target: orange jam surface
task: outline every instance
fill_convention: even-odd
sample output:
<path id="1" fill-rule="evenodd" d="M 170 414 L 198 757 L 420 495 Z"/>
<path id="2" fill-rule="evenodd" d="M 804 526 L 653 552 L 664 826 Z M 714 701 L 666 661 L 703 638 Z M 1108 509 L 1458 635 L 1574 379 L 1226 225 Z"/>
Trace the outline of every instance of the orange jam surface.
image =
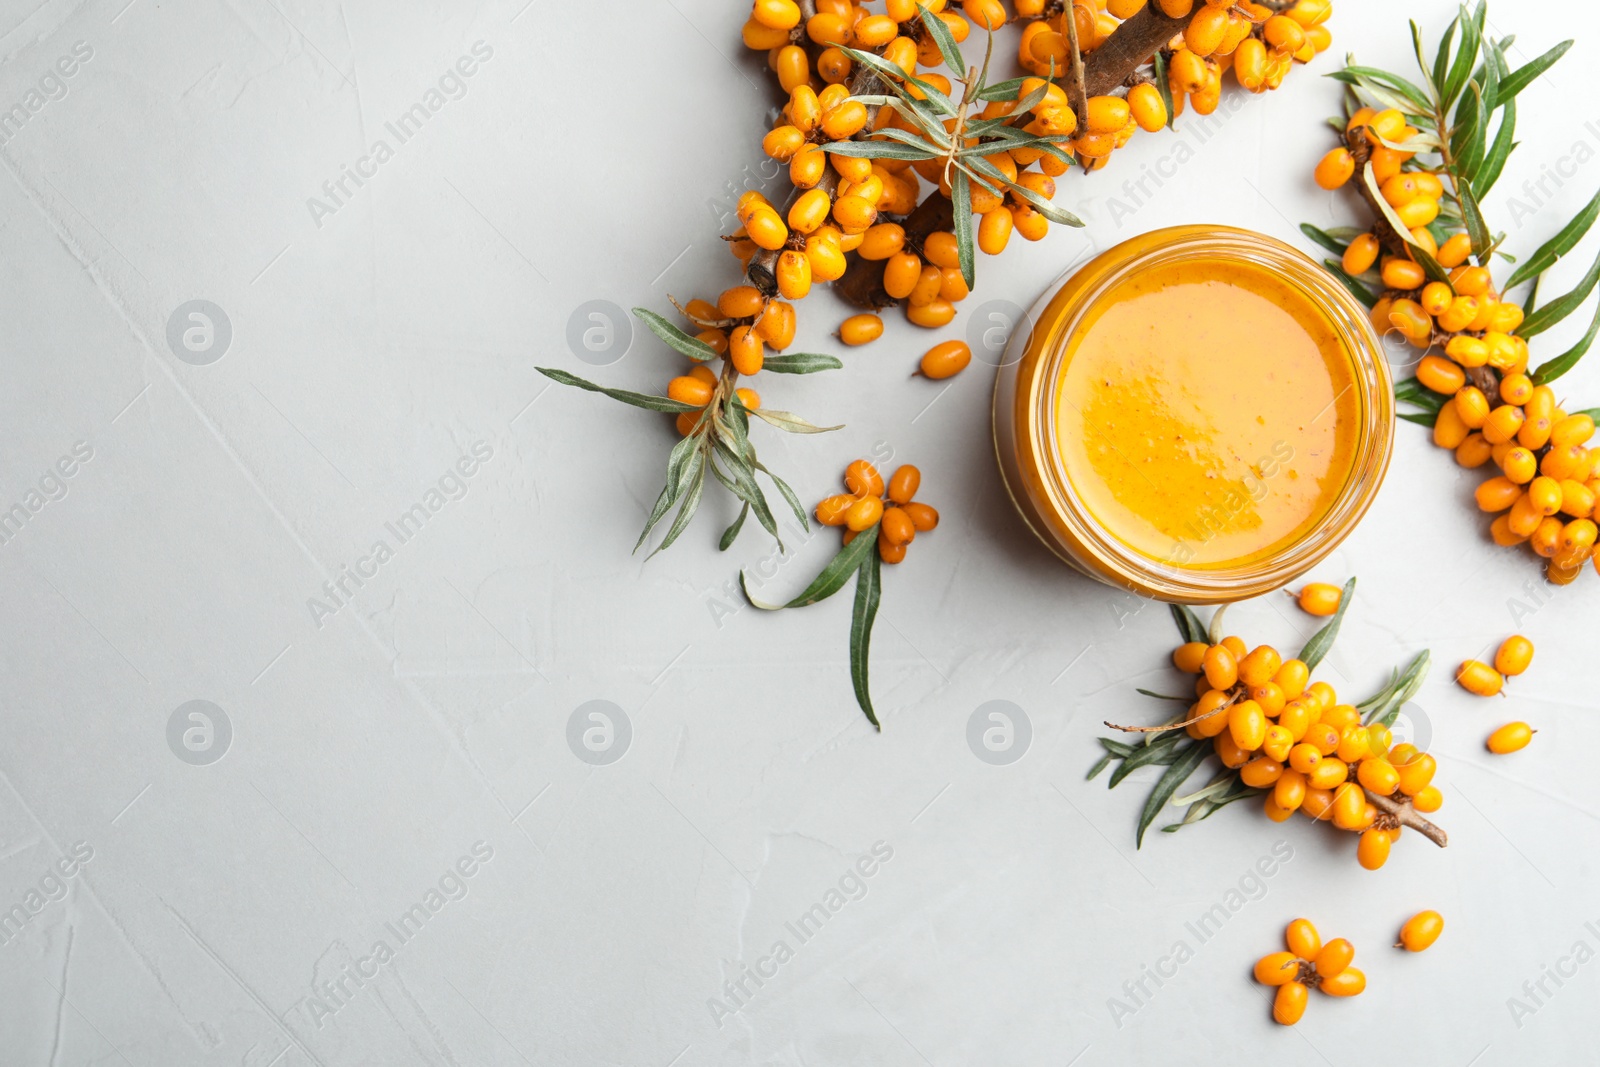
<path id="1" fill-rule="evenodd" d="M 1056 394 L 1058 448 L 1072 487 L 1089 513 L 1113 536 L 1142 555 L 1177 565 L 1201 568 L 1242 565 L 1297 540 L 1318 523 L 1339 495 L 1351 466 L 1360 409 L 1351 357 L 1320 310 L 1296 286 L 1252 263 L 1199 258 L 1147 268 L 1118 282 L 1096 300 L 1068 347 Z"/>

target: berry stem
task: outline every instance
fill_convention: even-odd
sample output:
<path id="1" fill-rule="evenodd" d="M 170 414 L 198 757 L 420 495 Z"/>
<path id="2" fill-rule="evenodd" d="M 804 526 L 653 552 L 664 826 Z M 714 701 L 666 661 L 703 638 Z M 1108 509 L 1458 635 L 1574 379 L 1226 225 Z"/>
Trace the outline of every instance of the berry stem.
<path id="1" fill-rule="evenodd" d="M 1367 797 L 1379 811 L 1393 817 L 1400 825 L 1414 830 L 1426 837 L 1437 846 L 1442 848 L 1448 845 L 1448 837 L 1445 831 L 1416 811 L 1409 798 L 1403 801 L 1397 801 L 1393 797 L 1380 795 L 1370 790 L 1364 790 Z"/>

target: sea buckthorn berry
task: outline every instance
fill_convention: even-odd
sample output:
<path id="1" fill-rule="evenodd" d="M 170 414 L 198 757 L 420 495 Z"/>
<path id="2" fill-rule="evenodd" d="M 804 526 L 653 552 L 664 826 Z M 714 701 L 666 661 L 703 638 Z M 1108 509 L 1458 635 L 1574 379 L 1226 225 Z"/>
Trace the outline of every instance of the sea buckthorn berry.
<path id="1" fill-rule="evenodd" d="M 1348 764 L 1353 765 L 1366 759 L 1370 754 L 1368 733 L 1365 727 L 1358 725 L 1350 725 L 1340 728 L 1340 742 L 1336 752 L 1339 758 Z"/>
<path id="2" fill-rule="evenodd" d="M 787 224 L 790 229 L 801 234 L 810 234 L 826 221 L 831 207 L 831 200 L 828 193 L 821 189 L 811 189 L 802 193 L 791 206 L 787 215 Z"/>
<path id="3" fill-rule="evenodd" d="M 1537 472 L 1537 461 L 1532 452 L 1520 446 L 1505 449 L 1500 461 L 1501 469 L 1509 480 L 1519 485 L 1525 485 L 1534 479 Z"/>
<path id="4" fill-rule="evenodd" d="M 1204 656 L 1210 646 L 1202 642 L 1187 642 L 1175 650 L 1172 657 L 1174 665 L 1178 669 L 1187 673 L 1196 674 L 1202 672 Z"/>
<path id="5" fill-rule="evenodd" d="M 1492 444 L 1498 444 L 1509 441 L 1515 438 L 1524 421 L 1522 409 L 1514 405 L 1506 404 L 1492 410 L 1483 423 L 1482 430 L 1485 437 Z"/>
<path id="6" fill-rule="evenodd" d="M 1278 986 L 1274 996 L 1272 1012 L 1274 1021 L 1283 1025 L 1294 1025 L 1302 1018 L 1306 1009 L 1309 995 L 1307 986 L 1299 981 L 1290 981 Z"/>
<path id="7" fill-rule="evenodd" d="M 1438 217 L 1440 210 L 1440 203 L 1431 197 L 1419 196 L 1404 205 L 1396 209 L 1396 215 L 1407 230 L 1427 226 Z"/>
<path id="8" fill-rule="evenodd" d="M 1309 919 L 1299 918 L 1289 922 L 1285 932 L 1285 940 L 1288 950 L 1301 960 L 1312 961 L 1321 950 L 1322 942 L 1320 935 L 1313 923 Z"/>
<path id="9" fill-rule="evenodd" d="M 759 313 L 764 302 L 762 295 L 755 287 L 747 285 L 739 285 L 726 290 L 718 296 L 717 309 L 725 318 L 749 318 Z"/>
<path id="10" fill-rule="evenodd" d="M 1403 173 L 1392 177 L 1383 183 L 1379 192 L 1389 205 L 1397 208 L 1422 195 L 1417 174 L 1411 173 Z"/>
<path id="11" fill-rule="evenodd" d="M 843 276 L 848 266 L 844 253 L 832 228 L 824 226 L 806 238 L 805 254 L 810 264 L 813 279 L 820 281 L 833 281 Z"/>
<path id="12" fill-rule="evenodd" d="M 1457 294 L 1469 296 L 1481 296 L 1489 291 L 1491 280 L 1489 271 L 1484 267 L 1463 265 L 1452 269 L 1450 275 L 1450 284 Z"/>
<path id="13" fill-rule="evenodd" d="M 845 487 L 856 497 L 882 497 L 884 490 L 884 482 L 882 476 L 874 465 L 865 459 L 857 459 L 847 466 L 844 476 Z"/>
<path id="14" fill-rule="evenodd" d="M 847 16 L 828 13 L 820 13 L 811 17 L 806 24 L 806 34 L 814 43 L 824 46 L 841 46 L 851 43 L 851 19 Z"/>
<path id="15" fill-rule="evenodd" d="M 1305 30 L 1298 22 L 1284 15 L 1275 15 L 1267 20 L 1263 28 L 1263 35 L 1267 43 L 1275 49 L 1282 52 L 1295 52 L 1305 45 Z"/>
<path id="16" fill-rule="evenodd" d="M 1240 748 L 1248 753 L 1259 749 L 1264 740 L 1267 727 L 1267 720 L 1260 707 L 1253 700 L 1245 699 L 1234 704 L 1228 711 L 1228 724 L 1229 734 Z"/>
<path id="17" fill-rule="evenodd" d="M 1495 477 L 1487 480 L 1479 485 L 1475 491 L 1475 500 L 1481 511 L 1492 513 L 1503 511 L 1513 505 L 1522 496 L 1522 488 L 1508 477 Z"/>
<path id="18" fill-rule="evenodd" d="M 1584 412 L 1567 416 L 1554 423 L 1550 437 L 1550 445 L 1559 448 L 1585 444 L 1595 433 L 1595 424 L 1593 418 Z"/>
<path id="19" fill-rule="evenodd" d="M 1236 661 L 1241 660 L 1248 654 L 1248 649 L 1241 638 L 1235 635 L 1224 636 L 1221 642 L 1222 646 L 1232 653 Z"/>
<path id="20" fill-rule="evenodd" d="M 959 268 L 960 264 L 957 240 L 952 232 L 945 231 L 936 231 L 925 238 L 923 244 L 923 255 L 929 262 L 942 268 Z"/>
<path id="21" fill-rule="evenodd" d="M 1223 690 L 1231 688 L 1238 681 L 1238 665 L 1234 653 L 1225 646 L 1219 644 L 1209 648 L 1203 657 L 1202 668 L 1207 680 L 1214 689 Z"/>
<path id="22" fill-rule="evenodd" d="M 911 502 L 901 507 L 912 520 L 915 528 L 919 532 L 926 532 L 935 528 L 938 524 L 939 518 L 937 510 L 932 506 L 918 502 Z"/>
<path id="23" fill-rule="evenodd" d="M 845 234 L 864 234 L 876 221 L 878 213 L 874 203 L 863 197 L 851 194 L 840 197 L 833 205 L 833 217 Z"/>
<path id="24" fill-rule="evenodd" d="M 1281 763 L 1264 755 L 1251 760 L 1240 769 L 1241 780 L 1247 785 L 1253 788 L 1263 788 L 1276 782 L 1281 776 L 1284 769 Z"/>
<path id="25" fill-rule="evenodd" d="M 1513 722 L 1500 727 L 1491 734 L 1487 741 L 1487 747 L 1490 752 L 1497 754 L 1507 754 L 1520 750 L 1528 745 L 1535 731 L 1525 722 Z"/>
<path id="26" fill-rule="evenodd" d="M 829 497 L 820 502 L 815 509 L 815 517 L 820 524 L 827 526 L 840 526 L 845 524 L 846 514 L 858 498 L 849 494 L 838 494 Z"/>
<path id="27" fill-rule="evenodd" d="M 1324 981 L 1336 978 L 1349 968 L 1354 956 L 1354 947 L 1347 939 L 1339 938 L 1324 944 L 1312 961 L 1318 976 Z"/>
<path id="28" fill-rule="evenodd" d="M 750 327 L 741 325 L 733 329 L 729 336 L 729 358 L 738 372 L 743 375 L 752 375 L 759 372 L 764 362 L 764 341 Z"/>
<path id="29" fill-rule="evenodd" d="M 1304 692 L 1309 679 L 1309 669 L 1304 662 L 1296 658 L 1283 661 L 1272 677 L 1272 681 L 1280 687 L 1286 700 L 1292 700 L 1299 697 Z"/>
<path id="30" fill-rule="evenodd" d="M 921 473 L 919 469 L 912 465 L 901 465 L 894 473 L 888 483 L 888 498 L 896 504 L 903 505 L 911 502 L 920 486 Z"/>
<path id="31" fill-rule="evenodd" d="M 1488 346 L 1481 339 L 1459 335 L 1451 338 L 1446 344 L 1445 351 L 1447 356 L 1463 367 L 1473 368 L 1485 365 L 1488 360 Z M 1451 312 L 1448 311 L 1439 318 L 1440 327 L 1448 328 L 1447 324 Z"/>
<path id="32" fill-rule="evenodd" d="M 1594 514 L 1596 502 L 1595 492 L 1574 478 L 1560 480 L 1563 500 L 1559 511 L 1580 520 L 1586 520 Z"/>
<path id="33" fill-rule="evenodd" d="M 675 421 L 675 427 L 680 436 L 686 437 L 692 434 L 704 416 L 704 411 L 699 412 L 683 412 L 678 414 Z"/>
<path id="34" fill-rule="evenodd" d="M 1496 653 L 1494 663 L 1495 669 L 1504 676 L 1511 677 L 1522 674 L 1531 663 L 1534 653 L 1534 646 L 1530 640 L 1520 635 L 1515 635 L 1506 639 L 1499 647 Z"/>
<path id="35" fill-rule="evenodd" d="M 1360 722 L 1360 711 L 1353 706 L 1346 704 L 1336 704 L 1330 708 L 1324 708 L 1319 721 L 1332 727 L 1342 734 L 1347 727 L 1358 726 Z"/>
<path id="36" fill-rule="evenodd" d="M 1268 681 L 1250 688 L 1249 693 L 1250 699 L 1255 700 L 1269 718 L 1276 718 L 1286 705 L 1287 701 L 1282 689 L 1276 683 Z"/>
<path id="37" fill-rule="evenodd" d="M 879 223 L 868 229 L 858 251 L 861 258 L 868 260 L 884 260 L 901 251 L 905 241 L 905 230 L 897 223 Z"/>
<path id="38" fill-rule="evenodd" d="M 1483 466 L 1492 456 L 1494 447 L 1489 444 L 1480 433 L 1471 433 L 1455 451 L 1455 458 L 1460 466 L 1471 469 Z"/>
<path id="39" fill-rule="evenodd" d="M 1476 298 L 1465 296 L 1457 296 L 1452 302 L 1450 307 L 1438 317 L 1439 329 L 1450 332 L 1466 329 L 1477 315 L 1480 307 Z M 1449 351 L 1447 345 L 1447 354 L 1466 365 L 1482 365 L 1467 362 L 1463 357 Z M 1483 346 L 1478 350 L 1483 360 L 1487 361 L 1487 346 Z M 1465 340 L 1476 340 L 1474 337 Z"/>
<path id="40" fill-rule="evenodd" d="M 1006 23 L 1006 13 L 999 0 L 962 0 L 962 9 L 968 19 L 977 25 L 987 30 L 997 30 Z"/>
<path id="41" fill-rule="evenodd" d="M 951 302 L 958 302 L 964 300 L 970 295 L 970 291 L 960 270 L 956 268 L 940 268 L 940 282 L 939 297 Z"/>
<path id="42" fill-rule="evenodd" d="M 752 11 L 752 18 L 764 26 L 780 30 L 788 30 L 798 25 L 801 17 L 800 7 L 792 0 L 755 0 Z"/>
<path id="43" fill-rule="evenodd" d="M 1438 811 L 1442 804 L 1443 799 L 1442 792 L 1436 787 L 1430 785 L 1417 792 L 1412 799 L 1413 807 L 1419 812 L 1426 814 Z"/>
<path id="44" fill-rule="evenodd" d="M 1293 952 L 1281 951 L 1268 954 L 1257 961 L 1253 969 L 1254 979 L 1261 984 L 1271 986 L 1279 986 L 1295 980 L 1299 972 L 1299 960 Z"/>
<path id="45" fill-rule="evenodd" d="M 926 328 L 938 328 L 947 325 L 955 318 L 956 310 L 952 303 L 941 298 L 936 298 L 925 305 L 907 307 L 906 319 L 916 325 Z"/>
<path id="46" fill-rule="evenodd" d="M 1145 132 L 1156 132 L 1165 127 L 1168 121 L 1167 109 L 1159 91 L 1155 85 L 1145 82 L 1130 88 L 1127 94 L 1127 100 L 1131 117 Z"/>
<path id="47" fill-rule="evenodd" d="M 1426 279 L 1426 274 L 1421 266 L 1409 260 L 1396 257 L 1386 260 L 1380 272 L 1384 285 L 1392 289 L 1409 290 L 1421 287 Z"/>
<path id="48" fill-rule="evenodd" d="M 1329 790 L 1314 788 L 1308 783 L 1306 794 L 1300 810 L 1313 819 L 1321 821 L 1331 819 L 1333 793 Z"/>
<path id="49" fill-rule="evenodd" d="M 865 127 L 868 117 L 865 105 L 856 100 L 847 100 L 824 112 L 821 123 L 821 127 L 824 133 L 834 140 L 846 140 Z"/>
<path id="50" fill-rule="evenodd" d="M 1563 498 L 1560 483 L 1557 479 L 1547 476 L 1541 476 L 1533 479 L 1527 490 L 1531 505 L 1543 516 L 1555 515 L 1560 509 Z"/>
<path id="51" fill-rule="evenodd" d="M 1357 857 L 1360 866 L 1368 870 L 1377 870 L 1387 862 L 1393 844 L 1389 836 L 1384 830 L 1368 829 L 1361 834 L 1358 844 Z"/>
<path id="52" fill-rule="evenodd" d="M 1545 516 L 1539 511 L 1528 494 L 1524 493 L 1515 502 L 1507 516 L 1508 528 L 1520 537 L 1529 537 L 1534 533 Z"/>
<path id="53" fill-rule="evenodd" d="M 1014 220 L 1010 212 L 1001 207 L 997 207 L 983 214 L 978 228 L 977 243 L 980 250 L 989 255 L 997 255 L 1003 251 L 1007 244 L 1014 226 Z"/>
<path id="54" fill-rule="evenodd" d="M 1544 558 L 1553 558 L 1560 550 L 1560 542 L 1563 525 L 1558 518 L 1548 517 L 1541 521 L 1527 541 L 1536 554 Z"/>
<path id="55" fill-rule="evenodd" d="M 1243 658 L 1238 665 L 1238 679 L 1247 686 L 1260 686 L 1269 682 L 1282 664 L 1281 658 L 1277 650 L 1269 646 L 1263 645 L 1258 647 Z"/>
<path id="56" fill-rule="evenodd" d="M 1490 409 L 1487 397 L 1476 386 L 1465 386 L 1455 394 L 1453 402 L 1463 423 L 1471 429 L 1481 428 L 1488 416 Z"/>
<path id="57" fill-rule="evenodd" d="M 763 138 L 762 147 L 765 154 L 779 162 L 789 162 L 793 157 L 805 144 L 805 135 L 793 125 L 782 125 L 772 130 Z"/>
<path id="58" fill-rule="evenodd" d="M 871 528 L 878 523 L 884 512 L 882 500 L 875 496 L 864 496 L 858 498 L 850 507 L 846 513 L 846 526 L 852 531 L 861 532 Z"/>
<path id="59" fill-rule="evenodd" d="M 1338 997 L 1357 996 L 1366 989 L 1366 977 L 1362 971 L 1353 967 L 1347 967 L 1338 974 L 1321 982 L 1319 989 L 1325 994 Z"/>
<path id="60" fill-rule="evenodd" d="M 1454 268 L 1463 264 L 1471 253 L 1472 247 L 1470 238 L 1466 233 L 1452 235 L 1440 248 L 1436 258 L 1440 265 L 1448 269 Z"/>
<path id="61" fill-rule="evenodd" d="M 808 189 L 817 185 L 824 175 L 827 164 L 827 157 L 821 148 L 815 145 L 805 145 L 790 160 L 789 174 L 791 183 L 798 188 Z"/>
<path id="62" fill-rule="evenodd" d="M 1524 405 L 1531 399 L 1534 388 L 1532 381 L 1526 374 L 1511 374 L 1502 378 L 1499 389 L 1500 399 L 1507 404 Z"/>
<path id="63" fill-rule="evenodd" d="M 1437 769 L 1437 761 L 1429 753 L 1419 753 L 1403 764 L 1394 764 L 1400 776 L 1400 792 L 1413 797 L 1429 786 Z"/>
<path id="64" fill-rule="evenodd" d="M 887 45 L 899 35 L 899 26 L 893 19 L 883 15 L 869 15 L 856 22 L 852 30 L 855 43 L 859 46 L 875 49 Z"/>
<path id="65" fill-rule="evenodd" d="M 769 51 L 789 43 L 789 31 L 766 26 L 751 17 L 742 27 L 741 38 L 747 48 L 760 51 Z"/>
<path id="66" fill-rule="evenodd" d="M 1289 732 L 1291 739 L 1297 742 L 1302 740 L 1311 726 L 1315 713 L 1308 703 L 1303 700 L 1297 699 L 1288 702 L 1279 716 L 1278 723 Z"/>
<path id="67" fill-rule="evenodd" d="M 915 291 L 919 282 L 924 277 L 924 266 L 921 260 L 914 252 L 900 252 L 890 256 L 885 266 L 883 276 L 883 284 L 886 294 L 897 299 L 906 299 Z M 934 298 L 931 293 L 925 295 L 925 301 Z"/>
<path id="68" fill-rule="evenodd" d="M 1587 470 L 1589 465 L 1587 450 L 1576 444 L 1560 447 L 1552 446 L 1545 454 L 1540 464 L 1541 473 L 1551 479 L 1560 480 L 1570 478 Z"/>
<path id="69" fill-rule="evenodd" d="M 897 564 L 904 561 L 908 547 L 903 544 L 897 545 L 889 543 L 886 539 L 881 525 L 876 543 L 881 561 L 887 564 Z"/>
<path id="70" fill-rule="evenodd" d="M 735 390 L 736 399 L 747 409 L 752 411 L 760 409 L 760 395 L 754 390 L 748 388 L 740 387 Z"/>
<path id="71" fill-rule="evenodd" d="M 1488 697 L 1500 693 L 1504 682 L 1503 676 L 1491 666 L 1475 660 L 1469 660 L 1462 663 L 1456 675 L 1456 680 L 1461 687 L 1476 695 Z"/>
<path id="72" fill-rule="evenodd" d="M 775 270 L 775 275 L 780 293 L 785 299 L 796 300 L 804 298 L 810 291 L 812 280 L 810 262 L 804 252 L 793 250 L 786 250 L 780 254 Z"/>
<path id="73" fill-rule="evenodd" d="M 671 379 L 668 385 L 667 394 L 669 399 L 697 407 L 702 407 L 709 403 L 713 393 L 713 387 L 697 377 L 684 376 Z"/>
<path id="74" fill-rule="evenodd" d="M 1318 789 L 1334 790 L 1347 782 L 1349 766 L 1332 754 L 1333 748 L 1323 752 L 1323 758 L 1307 773 L 1308 785 Z M 1321 750 L 1322 743 L 1332 737 L 1335 747 L 1337 743 L 1337 735 L 1329 728 L 1327 734 L 1322 735 L 1316 745 Z M 1320 733 L 1321 723 L 1311 729 L 1315 733 Z"/>
<path id="75" fill-rule="evenodd" d="M 1307 790 L 1306 777 L 1298 772 L 1285 769 L 1274 783 L 1271 797 L 1275 804 L 1287 812 L 1297 811 L 1303 803 Z"/>
<path id="76" fill-rule="evenodd" d="M 1357 779 L 1363 787 L 1381 796 L 1391 796 L 1398 787 L 1398 772 L 1387 760 L 1377 757 L 1363 760 L 1357 767 Z"/>
<path id="77" fill-rule="evenodd" d="M 950 340 L 935 345 L 924 354 L 919 364 L 919 369 L 924 376 L 936 380 L 948 378 L 962 371 L 971 362 L 971 349 L 964 341 Z"/>
<path id="78" fill-rule="evenodd" d="M 1310 775 L 1322 761 L 1323 755 L 1315 745 L 1302 741 L 1291 748 L 1288 757 L 1289 766 L 1294 770 L 1302 774 Z"/>
<path id="79" fill-rule="evenodd" d="M 1454 294 L 1446 283 L 1440 282 L 1428 282 L 1423 288 L 1419 298 L 1419 302 L 1425 311 L 1434 316 L 1442 314 L 1450 305 L 1454 298 Z"/>
<path id="80" fill-rule="evenodd" d="M 899 507 L 888 507 L 883 512 L 881 522 L 881 535 L 888 544 L 895 546 L 902 546 L 910 543 L 915 537 L 915 528 L 909 516 Z"/>
<path id="81" fill-rule="evenodd" d="M 1261 752 L 1266 756 L 1280 763 L 1285 762 L 1288 753 L 1294 744 L 1294 740 L 1287 729 L 1275 723 L 1267 728 L 1261 748 Z"/>
<path id="82" fill-rule="evenodd" d="M 1297 598 L 1300 609 L 1314 616 L 1330 616 L 1337 611 L 1342 595 L 1341 589 L 1334 585 L 1323 583 L 1311 583 L 1302 588 Z"/>
<path id="83" fill-rule="evenodd" d="M 1348 149 L 1336 148 L 1325 155 L 1315 167 L 1313 177 L 1317 184 L 1324 189 L 1333 190 L 1341 187 L 1349 181 L 1355 170 L 1354 161 Z"/>
<path id="84" fill-rule="evenodd" d="M 1106 9 L 1113 16 L 1119 19 L 1125 19 L 1130 18 L 1144 8 L 1147 0 L 1107 0 Z"/>
<path id="85" fill-rule="evenodd" d="M 1337 705 L 1337 694 L 1333 687 L 1325 681 L 1317 681 L 1308 686 L 1306 694 L 1314 699 L 1320 712 L 1325 713 Z"/>
<path id="86" fill-rule="evenodd" d="M 850 346 L 857 346 L 867 344 L 881 336 L 884 328 L 882 319 L 875 314 L 864 313 L 849 317 L 840 325 L 839 334 L 841 342 Z"/>
<path id="87" fill-rule="evenodd" d="M 1213 748 L 1215 753 L 1224 766 L 1230 769 L 1237 769 L 1248 763 L 1252 756 L 1252 752 L 1240 746 L 1233 738 L 1230 732 L 1225 731 L 1213 737 Z"/>
<path id="88" fill-rule="evenodd" d="M 1411 952 L 1423 952 L 1434 944 L 1442 932 L 1445 921 L 1437 911 L 1425 910 L 1414 915 L 1405 922 L 1400 931 L 1399 940 L 1395 947 L 1401 947 Z"/>
<path id="89" fill-rule="evenodd" d="M 1376 263 L 1381 247 L 1377 238 L 1372 233 L 1365 233 L 1354 238 L 1346 248 L 1342 256 L 1341 265 L 1346 272 L 1353 275 L 1363 274 Z"/>

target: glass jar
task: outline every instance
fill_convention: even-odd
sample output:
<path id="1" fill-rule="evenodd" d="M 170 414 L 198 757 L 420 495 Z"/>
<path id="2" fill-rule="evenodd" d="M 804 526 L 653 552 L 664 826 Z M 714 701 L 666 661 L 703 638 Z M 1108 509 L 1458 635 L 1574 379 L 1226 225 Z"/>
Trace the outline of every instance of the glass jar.
<path id="1" fill-rule="evenodd" d="M 994 439 L 1005 487 L 1028 526 L 1055 554 L 1086 575 L 1146 597 L 1172 602 L 1208 604 L 1244 599 L 1280 588 L 1321 561 L 1347 536 L 1372 504 L 1391 458 L 1394 411 L 1390 373 L 1365 308 L 1329 273 L 1283 242 L 1244 230 L 1213 226 L 1186 226 L 1160 230 L 1121 243 L 1070 275 L 1035 305 L 1026 324 L 1014 330 L 1002 360 L 994 396 Z M 1304 483 L 1270 480 L 1300 478 L 1292 446 L 1286 463 L 1247 464 L 1244 481 L 1257 503 L 1292 492 L 1303 498 L 1314 480 L 1317 500 L 1303 516 L 1279 515 L 1274 521 L 1297 523 L 1292 530 L 1251 552 L 1229 558 L 1223 546 L 1237 539 L 1227 525 L 1248 511 L 1225 512 L 1222 522 L 1206 511 L 1212 490 L 1200 479 L 1217 477 L 1196 457 L 1205 452 L 1159 421 L 1126 436 L 1140 414 L 1112 390 L 1123 349 L 1085 339 L 1116 321 L 1122 338 L 1173 337 L 1177 327 L 1160 303 L 1130 303 L 1114 318 L 1110 308 L 1161 289 L 1139 289 L 1144 279 L 1190 278 L 1203 299 L 1216 292 L 1213 278 L 1259 278 L 1261 289 L 1240 286 L 1243 309 L 1258 308 L 1262 332 L 1304 322 L 1329 375 L 1328 388 L 1345 383 L 1329 403 L 1332 425 L 1319 431 L 1335 445 L 1299 458 L 1325 465 Z M 1230 344 L 1213 344 L 1202 353 L 1180 352 L 1170 357 L 1192 386 L 1197 371 L 1249 375 L 1279 388 L 1277 364 L 1241 367 L 1230 361 Z M 1190 385 L 1171 385 L 1181 396 L 1162 396 L 1164 383 L 1148 375 L 1138 383 L 1146 414 L 1199 403 Z M 1141 468 L 1085 420 L 1090 403 L 1139 451 Z M 1081 369 L 1070 384 L 1066 376 L 1074 356 L 1093 351 L 1106 368 L 1106 395 L 1097 397 L 1100 370 L 1086 388 Z M 1237 339 L 1257 325 L 1249 315 L 1229 312 L 1221 328 Z M 1265 415 L 1231 407 L 1209 413 L 1217 426 L 1237 418 L 1266 423 Z M 1159 367 L 1167 351 L 1139 353 L 1134 343 L 1127 362 Z M 1221 303 L 1191 305 L 1201 320 L 1220 316 Z M 1159 509 L 1160 516 L 1145 524 L 1136 507 Z M 1202 495 L 1188 501 L 1181 487 L 1201 487 Z M 1172 530 L 1199 531 L 1196 539 L 1171 535 Z M 1170 537 L 1171 549 L 1152 547 L 1156 538 Z M 1150 484 L 1130 490 L 1134 474 Z M 1097 516 L 1085 495 L 1103 504 Z M 1257 499 L 1251 474 L 1265 488 Z M 1164 320 L 1141 323 L 1144 312 Z M 1247 521 L 1264 525 L 1253 509 Z"/>

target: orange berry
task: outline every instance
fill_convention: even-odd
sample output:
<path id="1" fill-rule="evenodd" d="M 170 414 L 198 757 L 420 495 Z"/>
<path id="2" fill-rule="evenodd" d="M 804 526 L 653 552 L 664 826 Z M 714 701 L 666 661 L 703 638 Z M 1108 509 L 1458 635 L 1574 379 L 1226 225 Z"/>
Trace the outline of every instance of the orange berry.
<path id="1" fill-rule="evenodd" d="M 919 365 L 921 373 L 926 377 L 937 380 L 951 377 L 964 369 L 971 362 L 971 350 L 965 341 L 949 340 L 938 344 L 929 349 L 922 358 Z"/>

